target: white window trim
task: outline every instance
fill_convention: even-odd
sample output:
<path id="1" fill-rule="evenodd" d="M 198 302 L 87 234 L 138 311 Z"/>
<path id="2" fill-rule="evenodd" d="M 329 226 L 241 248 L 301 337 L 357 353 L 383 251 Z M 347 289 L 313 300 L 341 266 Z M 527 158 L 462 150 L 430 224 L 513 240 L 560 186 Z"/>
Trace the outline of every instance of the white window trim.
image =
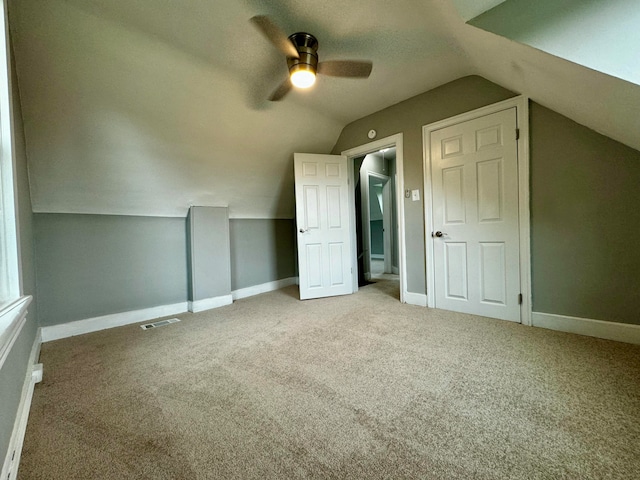
<path id="1" fill-rule="evenodd" d="M 27 309 L 32 300 L 32 296 L 24 296 L 6 305 L 0 312 L 0 369 L 1 369 L 23 327 L 26 322 L 27 313 Z"/>
<path id="2" fill-rule="evenodd" d="M 10 50 L 7 16 L 7 0 L 0 0 L 0 146 L 0 192 L 1 212 L 0 221 L 3 227 L 1 242 L 4 251 L 0 253 L 5 258 L 7 267 L 6 289 L 8 296 L 0 301 L 0 367 L 1 369 L 26 321 L 27 308 L 32 300 L 32 296 L 23 296 L 20 259 L 20 251 L 17 206 L 18 206 L 17 193 L 16 167 L 13 128 Z"/>

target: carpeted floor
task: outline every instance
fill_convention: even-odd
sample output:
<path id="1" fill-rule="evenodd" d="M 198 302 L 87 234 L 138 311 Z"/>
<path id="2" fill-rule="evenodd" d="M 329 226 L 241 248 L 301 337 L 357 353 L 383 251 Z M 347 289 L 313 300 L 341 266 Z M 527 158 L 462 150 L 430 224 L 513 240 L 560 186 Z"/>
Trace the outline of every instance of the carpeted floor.
<path id="1" fill-rule="evenodd" d="M 43 344 L 44 381 L 36 386 L 19 474 L 20 479 L 189 479 L 342 478 L 355 479 L 410 478 L 433 479 L 640 479 L 640 347 L 523 326 L 501 321 L 399 304 L 397 281 L 382 278 L 352 296 L 299 302 L 296 287 L 241 300 L 229 306 L 197 314 L 180 315 L 181 322 L 147 331 L 134 325 Z"/>

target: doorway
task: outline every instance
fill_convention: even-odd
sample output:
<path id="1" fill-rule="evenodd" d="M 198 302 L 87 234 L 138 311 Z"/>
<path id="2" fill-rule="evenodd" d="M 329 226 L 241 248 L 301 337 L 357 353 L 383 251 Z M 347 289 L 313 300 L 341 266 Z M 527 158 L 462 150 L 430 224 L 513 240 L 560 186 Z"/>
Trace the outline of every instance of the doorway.
<path id="1" fill-rule="evenodd" d="M 395 163 L 396 153 L 395 146 L 374 152 L 355 160 L 354 165 L 356 180 L 356 196 L 360 194 L 360 202 L 356 202 L 356 208 L 360 205 L 361 212 L 358 216 L 361 227 L 357 228 L 359 249 L 358 255 L 363 257 L 357 268 L 363 272 L 359 281 L 362 286 L 362 276 L 365 281 L 370 281 L 374 275 L 389 274 L 398 274 L 398 251 L 397 228 L 393 227 L 397 212 L 393 180 L 396 176 L 396 167 Z"/>
<path id="2" fill-rule="evenodd" d="M 400 302 L 405 303 L 406 285 L 404 231 L 403 160 L 402 133 L 389 137 L 342 152 L 347 157 L 350 177 L 350 200 L 352 231 L 353 270 L 359 274 L 353 276 L 353 292 L 357 291 L 359 287 L 384 276 L 397 275 L 396 279 L 399 283 Z"/>

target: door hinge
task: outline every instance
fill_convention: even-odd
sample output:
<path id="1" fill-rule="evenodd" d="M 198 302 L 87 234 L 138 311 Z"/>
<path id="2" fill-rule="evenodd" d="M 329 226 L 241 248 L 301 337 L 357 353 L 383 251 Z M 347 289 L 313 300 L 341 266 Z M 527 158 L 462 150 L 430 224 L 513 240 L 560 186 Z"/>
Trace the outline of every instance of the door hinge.
<path id="1" fill-rule="evenodd" d="M 520 138 L 520 130 L 518 127 L 516 130 L 516 140 L 519 140 Z"/>
<path id="2" fill-rule="evenodd" d="M 518 304 L 520 304 L 520 306 L 523 302 L 523 295 L 520 293 L 518 296 Z"/>

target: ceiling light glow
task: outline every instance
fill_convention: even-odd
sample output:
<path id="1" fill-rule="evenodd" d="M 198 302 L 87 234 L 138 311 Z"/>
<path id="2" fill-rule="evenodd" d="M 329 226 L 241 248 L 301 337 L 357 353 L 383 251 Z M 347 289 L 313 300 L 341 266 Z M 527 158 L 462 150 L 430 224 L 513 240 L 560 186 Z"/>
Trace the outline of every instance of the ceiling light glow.
<path id="1" fill-rule="evenodd" d="M 303 67 L 301 68 L 295 68 L 291 70 L 290 78 L 292 83 L 295 87 L 302 88 L 308 88 L 312 86 L 315 82 L 316 78 L 315 73 L 310 69 L 304 68 L 304 66 L 299 65 L 296 67 Z"/>

